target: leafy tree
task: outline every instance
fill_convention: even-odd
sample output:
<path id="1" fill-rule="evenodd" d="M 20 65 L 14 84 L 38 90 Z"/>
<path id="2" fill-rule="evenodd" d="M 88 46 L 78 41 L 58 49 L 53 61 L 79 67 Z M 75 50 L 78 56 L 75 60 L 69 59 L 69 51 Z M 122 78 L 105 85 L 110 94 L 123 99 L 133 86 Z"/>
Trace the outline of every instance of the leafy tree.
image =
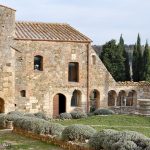
<path id="1" fill-rule="evenodd" d="M 145 46 L 145 47 L 143 55 L 143 67 L 142 65 L 143 71 L 142 69 L 143 73 L 143 80 L 148 81 L 150 82 L 150 51 L 149 46 L 147 40 Z"/>
<path id="2" fill-rule="evenodd" d="M 103 46 L 103 50 L 101 54 L 101 59 L 108 70 L 112 75 L 116 81 L 124 81 L 125 77 L 125 71 L 124 62 L 125 60 L 123 56 L 123 51 L 121 47 L 121 45 L 117 45 L 115 40 L 112 40 L 108 42 L 104 45 Z M 122 43 L 122 40 L 121 41 Z"/>
<path id="3" fill-rule="evenodd" d="M 137 42 L 134 47 L 133 54 L 132 68 L 133 72 L 133 81 L 137 82 L 141 80 L 142 78 L 142 69 L 141 71 L 142 65 L 142 54 L 141 41 L 140 36 L 138 33 Z"/>

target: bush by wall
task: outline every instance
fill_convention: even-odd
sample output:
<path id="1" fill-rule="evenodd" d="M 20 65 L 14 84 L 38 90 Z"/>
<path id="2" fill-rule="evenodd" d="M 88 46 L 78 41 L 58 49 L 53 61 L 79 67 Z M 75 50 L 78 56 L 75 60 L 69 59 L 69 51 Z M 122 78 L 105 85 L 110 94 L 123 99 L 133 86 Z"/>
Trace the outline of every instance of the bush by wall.
<path id="1" fill-rule="evenodd" d="M 107 150 L 147 150 L 149 149 L 146 149 L 150 147 L 150 139 L 149 139 L 143 135 L 139 133 L 131 131 L 123 131 L 121 132 L 113 130 L 103 130 L 97 133 L 92 136 L 89 142 L 90 147 L 94 148 L 96 150 L 104 149 Z"/>
<path id="2" fill-rule="evenodd" d="M 72 113 L 71 111 L 71 115 L 73 119 L 87 118 L 87 114 L 84 112 L 77 111 L 73 111 Z"/>
<path id="3" fill-rule="evenodd" d="M 98 109 L 94 111 L 94 115 L 110 115 L 114 114 L 114 111 L 107 109 Z"/>
<path id="4" fill-rule="evenodd" d="M 5 114 L 0 114 L 0 129 L 5 128 Z"/>
<path id="5" fill-rule="evenodd" d="M 86 140 L 87 139 L 89 139 L 95 132 L 96 134 L 96 130 L 91 127 L 87 125 L 82 125 L 74 124 L 76 125 L 72 125 L 65 128 L 62 133 L 62 138 L 63 140 L 74 141 L 78 141 L 82 142 Z"/>
<path id="6" fill-rule="evenodd" d="M 10 114 L 13 115 L 23 116 L 25 114 L 22 112 L 16 111 L 12 111 L 7 113 L 9 116 Z"/>
<path id="7" fill-rule="evenodd" d="M 14 120 L 14 127 L 22 129 L 26 131 L 30 131 L 37 134 L 45 134 L 56 135 L 60 135 L 62 132 L 64 128 L 63 126 L 57 123 L 52 123 L 42 119 L 34 118 L 36 117 L 30 117 L 24 116 L 18 119 Z"/>
<path id="8" fill-rule="evenodd" d="M 38 112 L 34 114 L 35 116 L 36 117 L 40 119 L 48 120 L 46 119 L 48 119 L 44 113 L 42 112 Z"/>
<path id="9" fill-rule="evenodd" d="M 72 115 L 69 113 L 61 113 L 60 115 L 60 119 L 64 120 L 65 119 L 72 119 Z"/>
<path id="10" fill-rule="evenodd" d="M 31 113 L 25 113 L 24 116 L 31 117 L 35 117 L 35 115 Z"/>

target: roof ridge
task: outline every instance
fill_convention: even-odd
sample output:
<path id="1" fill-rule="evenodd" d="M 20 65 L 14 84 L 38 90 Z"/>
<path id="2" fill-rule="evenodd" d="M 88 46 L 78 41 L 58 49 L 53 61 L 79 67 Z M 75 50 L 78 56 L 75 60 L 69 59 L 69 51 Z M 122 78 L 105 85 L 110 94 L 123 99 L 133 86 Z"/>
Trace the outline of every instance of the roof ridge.
<path id="1" fill-rule="evenodd" d="M 52 24 L 56 25 L 54 24 L 58 25 L 56 24 L 61 25 L 67 25 L 71 26 L 67 23 L 59 23 L 51 22 L 53 23 L 49 22 L 45 22 L 33 21 L 17 21 L 14 23 L 27 23 L 38 24 L 36 23 L 41 24 Z"/>
<path id="2" fill-rule="evenodd" d="M 14 11 L 16 11 L 16 10 L 12 8 L 5 5 L 0 4 L 0 7 L 4 7 L 10 9 Z"/>

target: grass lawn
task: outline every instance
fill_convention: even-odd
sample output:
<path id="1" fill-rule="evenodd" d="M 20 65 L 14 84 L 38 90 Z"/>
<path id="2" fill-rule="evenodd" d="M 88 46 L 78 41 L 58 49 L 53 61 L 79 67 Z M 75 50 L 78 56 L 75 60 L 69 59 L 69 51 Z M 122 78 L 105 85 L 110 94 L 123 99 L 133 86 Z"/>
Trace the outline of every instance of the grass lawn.
<path id="1" fill-rule="evenodd" d="M 96 129 L 97 130 L 108 129 L 125 130 L 130 130 L 140 132 L 144 134 L 149 137 L 150 137 L 150 117 L 137 116 L 133 115 L 111 115 L 107 116 L 92 116 L 85 119 L 76 119 L 70 120 L 58 121 L 54 121 L 56 122 L 66 126 L 73 124 L 81 124 L 90 125 Z"/>
<path id="2" fill-rule="evenodd" d="M 11 131 L 0 130 L 0 145 L 6 143 L 6 142 L 11 144 L 11 147 L 8 149 L 13 150 L 62 150 L 62 149 L 53 145 L 49 144 L 36 140 L 35 140 L 21 136 L 11 132 Z"/>

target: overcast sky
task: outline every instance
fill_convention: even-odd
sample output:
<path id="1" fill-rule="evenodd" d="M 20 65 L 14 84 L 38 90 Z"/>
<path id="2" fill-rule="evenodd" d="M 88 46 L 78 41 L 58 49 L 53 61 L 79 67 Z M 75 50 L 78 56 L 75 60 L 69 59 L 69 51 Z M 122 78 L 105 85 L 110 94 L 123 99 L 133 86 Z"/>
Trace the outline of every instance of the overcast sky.
<path id="1" fill-rule="evenodd" d="M 126 44 L 131 44 L 135 43 L 138 34 L 139 32 L 141 37 L 143 45 L 146 40 L 150 40 L 150 0 L 0 0 L 0 4 L 6 5 L 13 8 L 17 10 L 16 15 L 16 19 L 20 21 L 31 21 L 48 22 L 67 23 L 74 27 L 89 37 L 93 40 L 93 44 L 97 44 L 101 45 L 108 41 L 112 39 L 119 39 L 121 32 L 123 35 Z"/>

